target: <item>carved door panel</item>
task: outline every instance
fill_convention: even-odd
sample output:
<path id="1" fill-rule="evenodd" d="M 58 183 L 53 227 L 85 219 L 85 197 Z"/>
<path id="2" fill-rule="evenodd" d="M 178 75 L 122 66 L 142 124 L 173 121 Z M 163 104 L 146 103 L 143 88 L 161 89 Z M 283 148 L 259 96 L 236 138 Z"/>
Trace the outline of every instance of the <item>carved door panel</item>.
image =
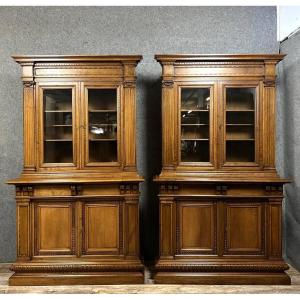
<path id="1" fill-rule="evenodd" d="M 205 254 L 216 254 L 216 236 L 217 232 L 216 203 L 212 202 L 180 201 L 177 207 L 177 250 L 178 254 L 194 254 L 198 255 Z"/>
<path id="2" fill-rule="evenodd" d="M 102 255 L 118 255 L 120 252 L 120 245 L 122 245 L 122 210 L 119 201 L 102 201 L 101 203 L 97 202 L 88 202 L 83 205 L 83 233 L 82 237 L 83 241 L 83 254 Z"/>
<path id="3" fill-rule="evenodd" d="M 75 254 L 75 207 L 73 203 L 69 202 L 39 202 L 34 205 L 34 231 L 33 229 L 34 237 L 34 255 L 70 255 Z"/>
<path id="4" fill-rule="evenodd" d="M 225 204 L 225 244 L 224 253 L 232 255 L 238 254 L 245 255 L 262 255 L 265 251 L 265 207 L 264 203 L 256 202 L 240 203 L 233 202 Z"/>

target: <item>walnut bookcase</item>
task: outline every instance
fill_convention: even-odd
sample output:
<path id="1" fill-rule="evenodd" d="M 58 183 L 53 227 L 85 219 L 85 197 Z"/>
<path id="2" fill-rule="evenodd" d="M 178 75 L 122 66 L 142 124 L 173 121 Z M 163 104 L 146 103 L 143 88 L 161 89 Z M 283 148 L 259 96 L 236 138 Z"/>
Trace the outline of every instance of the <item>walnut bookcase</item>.
<path id="1" fill-rule="evenodd" d="M 143 267 L 139 258 L 139 182 L 143 181 L 136 171 L 136 112 L 135 69 L 142 56 L 70 56 L 16 56 L 12 57 L 22 66 L 22 78 L 24 89 L 24 169 L 20 177 L 7 183 L 16 185 L 17 221 L 17 260 L 11 269 L 15 272 L 9 280 L 10 285 L 86 284 L 120 284 L 143 283 Z"/>
<path id="2" fill-rule="evenodd" d="M 163 168 L 161 174 L 154 180 L 160 185 L 160 256 L 155 268 L 155 283 L 224 284 L 290 284 L 290 277 L 284 272 L 288 267 L 282 258 L 281 223 L 283 185 L 287 180 L 278 177 L 275 167 L 275 94 L 276 64 L 285 56 L 277 54 L 273 55 L 156 55 L 156 60 L 162 65 L 162 120 Z"/>

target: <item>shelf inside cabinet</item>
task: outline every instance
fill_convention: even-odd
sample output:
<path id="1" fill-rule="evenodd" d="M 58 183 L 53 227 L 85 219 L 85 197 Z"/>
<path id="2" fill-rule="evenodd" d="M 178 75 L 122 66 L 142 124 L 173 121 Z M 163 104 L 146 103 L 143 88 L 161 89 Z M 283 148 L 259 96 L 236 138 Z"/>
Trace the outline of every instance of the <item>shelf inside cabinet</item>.
<path id="1" fill-rule="evenodd" d="M 99 139 L 93 138 L 88 139 L 91 141 L 103 142 L 101 141 L 117 141 L 117 139 L 115 138 L 97 138 Z"/>
<path id="2" fill-rule="evenodd" d="M 250 139 L 236 138 L 230 138 L 228 139 L 227 137 L 226 141 L 254 141 L 255 139 L 254 138 Z"/>
<path id="3" fill-rule="evenodd" d="M 45 113 L 72 113 L 72 110 L 44 110 Z"/>
<path id="4" fill-rule="evenodd" d="M 43 141 L 50 142 L 72 142 L 72 139 L 46 139 Z"/>
<path id="5" fill-rule="evenodd" d="M 181 126 L 209 126 L 209 124 L 202 123 L 200 124 L 196 124 L 193 123 L 189 124 L 181 124 Z"/>
<path id="6" fill-rule="evenodd" d="M 209 110 L 205 109 L 181 109 L 181 112 L 209 112 Z"/>
<path id="7" fill-rule="evenodd" d="M 94 110 L 89 110 L 89 113 L 115 113 L 118 111 L 116 110 L 98 110 L 92 109 Z"/>
<path id="8" fill-rule="evenodd" d="M 209 141 L 209 139 L 207 138 L 181 138 L 182 141 Z"/>
<path id="9" fill-rule="evenodd" d="M 230 110 L 226 109 L 226 112 L 239 112 L 237 113 L 246 112 L 253 112 L 256 110 L 252 109 L 242 109 L 244 110 L 238 109 L 240 110 L 236 109 L 228 109 Z"/>

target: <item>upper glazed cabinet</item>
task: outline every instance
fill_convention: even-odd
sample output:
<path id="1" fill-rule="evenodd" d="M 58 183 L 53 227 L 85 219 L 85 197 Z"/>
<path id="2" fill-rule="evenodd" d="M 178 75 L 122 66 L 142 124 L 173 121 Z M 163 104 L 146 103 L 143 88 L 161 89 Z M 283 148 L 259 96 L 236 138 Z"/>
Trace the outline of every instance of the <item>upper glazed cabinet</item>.
<path id="1" fill-rule="evenodd" d="M 280 57 L 268 56 L 249 56 L 223 57 L 223 62 L 221 56 L 201 57 L 201 62 L 196 63 L 197 57 L 191 56 L 188 60 L 175 55 L 171 56 L 157 55 L 157 60 L 161 62 L 163 69 L 163 78 L 164 110 L 163 115 L 164 169 L 181 171 L 234 169 L 259 170 L 273 166 L 274 150 L 269 151 L 269 146 L 274 140 L 274 105 L 268 93 L 273 93 L 273 88 L 266 80 L 274 77 L 276 61 Z"/>
<path id="2" fill-rule="evenodd" d="M 25 169 L 29 170 L 29 166 L 39 171 L 98 169 L 104 171 L 109 170 L 130 171 L 135 170 L 135 144 L 131 140 L 135 133 L 135 89 L 125 87 L 133 87 L 135 80 L 135 67 L 140 58 L 136 56 L 110 57 L 84 57 L 70 57 L 66 57 L 65 62 L 56 61 L 52 64 L 48 57 L 14 57 L 23 67 L 23 80 L 25 84 L 25 93 L 34 93 L 35 103 L 25 103 L 25 114 L 26 124 L 31 128 L 25 128 Z M 31 105 L 35 105 L 35 110 L 31 110 Z"/>

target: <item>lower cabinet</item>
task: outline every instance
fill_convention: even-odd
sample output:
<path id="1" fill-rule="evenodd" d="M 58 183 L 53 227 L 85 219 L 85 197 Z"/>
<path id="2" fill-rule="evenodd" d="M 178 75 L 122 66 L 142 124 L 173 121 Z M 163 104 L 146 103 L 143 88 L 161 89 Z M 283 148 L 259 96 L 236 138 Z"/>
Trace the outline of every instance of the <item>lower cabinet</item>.
<path id="1" fill-rule="evenodd" d="M 81 195 L 67 195 L 68 189 L 57 189 L 54 195 L 47 191 L 47 187 L 37 187 L 29 194 L 17 196 L 17 215 L 18 259 L 11 269 L 15 272 L 10 279 L 10 285 L 78 284 L 112 284 L 117 283 L 122 284 L 143 283 L 143 272 L 144 268 L 139 257 L 139 215 L 138 190 L 133 192 L 129 189 L 117 196 L 118 188 L 107 187 L 114 195 L 104 195 L 105 186 L 98 188 L 99 195 L 96 195 L 97 187 L 84 187 Z"/>
<path id="2" fill-rule="evenodd" d="M 290 284 L 290 278 L 284 272 L 288 267 L 282 259 L 281 248 L 281 215 L 282 195 L 276 194 L 266 194 L 261 187 L 253 187 L 253 193 L 250 189 L 243 191 L 240 186 L 236 188 L 237 194 L 233 188 L 226 194 L 207 193 L 208 188 L 202 190 L 208 195 L 195 195 L 185 192 L 185 185 L 167 190 L 164 188 L 160 194 L 160 256 L 155 268 L 154 279 L 156 283 L 237 284 Z M 195 185 L 188 189 L 201 194 L 201 186 L 197 192 Z"/>

